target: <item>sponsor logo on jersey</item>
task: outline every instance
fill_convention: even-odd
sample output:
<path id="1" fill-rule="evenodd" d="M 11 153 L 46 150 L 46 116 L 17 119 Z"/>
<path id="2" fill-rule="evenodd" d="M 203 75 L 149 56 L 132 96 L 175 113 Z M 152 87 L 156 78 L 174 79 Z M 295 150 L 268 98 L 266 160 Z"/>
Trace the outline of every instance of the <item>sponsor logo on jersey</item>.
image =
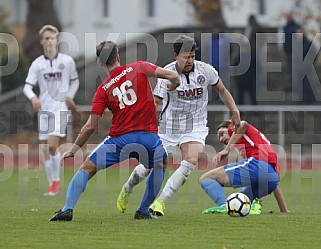
<path id="1" fill-rule="evenodd" d="M 201 87 L 199 88 L 189 89 L 181 90 L 177 90 L 178 95 L 178 99 L 187 100 L 191 100 L 198 99 L 202 98 L 203 94 L 203 88 Z"/>
<path id="2" fill-rule="evenodd" d="M 197 82 L 202 85 L 203 84 L 205 83 L 205 76 L 201 75 L 200 74 L 197 78 Z"/>
<path id="3" fill-rule="evenodd" d="M 129 67 L 125 69 L 119 74 L 113 78 L 109 82 L 102 86 L 103 89 L 106 90 L 115 83 L 117 82 L 124 76 L 128 73 L 132 72 L 133 70 L 133 68 L 131 67 Z"/>
<path id="4" fill-rule="evenodd" d="M 52 73 L 47 73 L 43 74 L 45 80 L 48 81 L 52 81 L 61 80 L 62 76 L 62 72 L 50 72 Z"/>

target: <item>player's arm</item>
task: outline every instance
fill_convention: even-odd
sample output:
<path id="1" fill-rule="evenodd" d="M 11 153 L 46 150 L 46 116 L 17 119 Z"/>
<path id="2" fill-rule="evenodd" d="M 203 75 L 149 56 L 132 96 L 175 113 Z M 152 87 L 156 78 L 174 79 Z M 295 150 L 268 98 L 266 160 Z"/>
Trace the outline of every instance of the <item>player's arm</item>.
<path id="1" fill-rule="evenodd" d="M 154 95 L 154 96 L 156 107 L 160 105 L 162 105 L 162 103 L 163 99 L 161 97 Z"/>
<path id="2" fill-rule="evenodd" d="M 273 192 L 274 195 L 278 204 L 279 208 L 281 213 L 287 213 L 291 212 L 287 209 L 287 207 L 281 188 L 281 187 L 278 183 L 278 185 L 274 191 Z"/>
<path id="3" fill-rule="evenodd" d="M 73 157 L 78 150 L 87 142 L 90 137 L 95 131 L 97 129 L 100 117 L 99 115 L 95 114 L 91 114 L 88 119 L 86 123 L 82 128 L 75 141 L 71 148 L 66 152 L 63 154 L 62 159 L 68 158 L 69 157 Z"/>
<path id="4" fill-rule="evenodd" d="M 34 92 L 33 89 L 33 85 L 26 82 L 24 86 L 23 91 L 24 95 L 31 101 L 33 108 L 36 112 L 39 112 L 41 108 L 41 103 L 37 96 Z"/>
<path id="5" fill-rule="evenodd" d="M 234 131 L 228 143 L 224 149 L 218 153 L 217 153 L 213 159 L 213 161 L 214 165 L 218 165 L 221 160 L 227 156 L 237 143 L 246 132 L 249 126 L 249 124 L 245 121 L 241 121 L 240 125 L 236 131 Z"/>
<path id="6" fill-rule="evenodd" d="M 240 125 L 237 130 L 234 131 L 226 147 L 225 148 L 229 153 L 234 146 L 242 137 L 246 132 L 249 126 L 249 125 L 246 121 L 242 121 L 241 120 Z"/>
<path id="7" fill-rule="evenodd" d="M 79 79 L 78 78 L 70 80 L 70 85 L 68 90 L 66 94 L 66 104 L 69 110 L 76 111 L 76 105 L 73 99 L 74 99 L 74 97 L 79 88 Z"/>
<path id="8" fill-rule="evenodd" d="M 180 84 L 180 80 L 178 75 L 176 72 L 159 67 L 155 70 L 155 77 L 169 80 L 170 84 L 167 85 L 167 89 L 168 91 L 172 91 L 176 89 Z"/>
<path id="9" fill-rule="evenodd" d="M 241 121 L 239 111 L 232 96 L 228 90 L 226 88 L 222 82 L 220 78 L 217 83 L 213 86 L 216 91 L 217 91 L 220 97 L 220 98 L 227 108 L 231 111 L 232 115 L 231 119 L 232 123 L 232 125 L 236 130 L 239 126 Z"/>

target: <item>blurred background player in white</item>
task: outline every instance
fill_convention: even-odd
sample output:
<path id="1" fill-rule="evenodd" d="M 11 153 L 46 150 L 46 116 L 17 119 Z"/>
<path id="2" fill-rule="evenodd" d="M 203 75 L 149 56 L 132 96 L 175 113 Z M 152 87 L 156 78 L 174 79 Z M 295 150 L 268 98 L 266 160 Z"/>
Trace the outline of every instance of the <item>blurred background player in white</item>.
<path id="1" fill-rule="evenodd" d="M 200 179 L 200 184 L 206 193 L 218 206 L 209 208 L 203 211 L 203 214 L 220 213 L 227 213 L 225 206 L 226 198 L 223 187 L 231 187 L 236 188 L 243 187 L 240 192 L 246 194 L 250 199 L 252 203 L 250 214 L 261 214 L 261 206 L 259 201 L 254 201 L 254 199 L 263 197 L 273 192 L 278 203 L 280 211 L 283 213 L 289 212 L 286 205 L 279 183 L 280 168 L 276 152 L 268 139 L 259 131 L 253 126 L 242 120 L 238 129 L 233 129 L 230 119 L 221 123 L 217 129 L 217 137 L 220 142 L 226 145 L 224 149 L 215 155 L 213 159 L 213 163 L 216 168 L 209 171 L 202 175 Z M 235 163 L 231 163 L 224 166 L 217 167 L 222 159 L 226 158 L 234 147 L 244 159 Z"/>
<path id="2" fill-rule="evenodd" d="M 222 101 L 232 113 L 232 122 L 237 128 L 240 123 L 240 115 L 236 105 L 230 93 L 223 84 L 216 70 L 210 65 L 200 61 L 195 60 L 195 56 L 196 44 L 194 39 L 185 35 L 180 35 L 174 42 L 174 61 L 163 68 L 177 72 L 180 77 L 181 85 L 175 90 L 171 92 L 166 92 L 166 80 L 158 80 L 157 84 L 154 90 L 154 95 L 156 104 L 162 104 L 163 108 L 159 117 L 159 135 L 164 145 L 167 149 L 168 153 L 172 153 L 177 146 L 181 149 L 182 159 L 180 166 L 171 176 L 168 180 L 161 194 L 150 207 L 152 212 L 160 216 L 164 215 L 165 202 L 173 196 L 181 187 L 187 179 L 198 162 L 199 155 L 202 153 L 205 145 L 205 140 L 208 134 L 207 119 L 208 91 L 208 85 L 212 86 L 218 93 Z M 128 204 L 128 196 L 132 191 L 133 187 L 148 175 L 148 171 L 142 165 L 138 165 L 134 170 L 128 180 L 124 185 L 117 200 L 117 208 L 119 212 L 124 212 Z"/>
<path id="3" fill-rule="evenodd" d="M 39 137 L 41 150 L 43 154 L 45 167 L 49 183 L 49 190 L 47 195 L 53 196 L 59 194 L 60 184 L 60 159 L 61 155 L 57 149 L 59 145 L 60 139 L 66 136 L 66 129 L 69 110 L 74 111 L 77 109 L 73 99 L 79 87 L 78 75 L 76 69 L 76 65 L 72 57 L 58 52 L 58 45 L 57 37 L 59 32 L 57 28 L 51 25 L 45 25 L 39 30 L 40 43 L 43 47 L 43 54 L 34 60 L 30 66 L 23 91 L 27 98 L 31 101 L 33 108 L 38 114 L 38 123 Z M 40 92 L 38 97 L 32 89 L 38 84 Z"/>

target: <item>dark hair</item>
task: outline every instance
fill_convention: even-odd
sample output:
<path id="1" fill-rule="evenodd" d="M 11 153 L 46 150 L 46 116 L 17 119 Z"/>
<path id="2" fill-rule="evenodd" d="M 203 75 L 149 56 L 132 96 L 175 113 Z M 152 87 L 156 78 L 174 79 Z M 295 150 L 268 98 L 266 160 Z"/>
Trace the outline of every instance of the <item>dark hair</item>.
<path id="1" fill-rule="evenodd" d="M 184 35 L 180 35 L 177 39 L 175 39 L 173 47 L 174 47 L 174 51 L 177 55 L 178 54 L 181 52 L 188 52 L 195 51 L 196 49 L 196 43 L 194 39 L 188 36 Z"/>
<path id="2" fill-rule="evenodd" d="M 116 62 L 116 58 L 118 54 L 118 48 L 117 44 L 111 41 L 103 41 L 97 46 L 96 47 L 96 55 L 99 59 L 101 63 L 106 65 L 107 66 L 112 66 Z"/>
<path id="3" fill-rule="evenodd" d="M 229 128 L 227 127 L 231 124 L 231 120 L 225 120 L 221 122 L 218 126 L 216 130 L 217 131 L 221 128 Z"/>

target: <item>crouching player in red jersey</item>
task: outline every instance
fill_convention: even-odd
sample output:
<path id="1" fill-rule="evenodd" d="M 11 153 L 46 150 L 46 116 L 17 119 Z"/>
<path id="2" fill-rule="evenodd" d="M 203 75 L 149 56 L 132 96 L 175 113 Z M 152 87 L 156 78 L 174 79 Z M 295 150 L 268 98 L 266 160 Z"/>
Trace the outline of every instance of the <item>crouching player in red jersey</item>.
<path id="1" fill-rule="evenodd" d="M 233 132 L 230 119 L 222 122 L 217 129 L 217 137 L 220 142 L 226 145 L 225 149 L 216 154 L 213 160 L 214 166 L 218 165 L 222 159 L 227 157 L 233 147 L 236 148 L 244 159 L 238 162 L 219 167 L 209 171 L 201 176 L 200 183 L 206 193 L 218 206 L 207 209 L 203 211 L 204 214 L 215 213 L 226 213 L 225 204 L 226 198 L 222 187 L 232 187 L 236 188 L 243 187 L 240 192 L 246 194 L 250 199 L 252 203 L 250 214 L 261 214 L 261 204 L 257 201 L 252 202 L 257 198 L 260 198 L 274 192 L 277 201 L 281 212 L 289 212 L 286 205 L 279 183 L 279 164 L 276 152 L 266 137 L 253 126 L 249 124 L 245 121 L 241 121 L 239 128 Z"/>
<path id="2" fill-rule="evenodd" d="M 156 107 L 150 85 L 147 77 L 156 77 L 168 79 L 168 90 L 172 92 L 180 83 L 178 74 L 172 71 L 164 69 L 150 63 L 139 61 L 124 66 L 120 66 L 120 60 L 119 51 L 117 45 L 110 41 L 105 41 L 96 47 L 97 62 L 109 75 L 105 80 L 97 89 L 93 100 L 91 113 L 86 124 L 82 127 L 81 131 L 70 150 L 63 154 L 62 160 L 74 156 L 77 150 L 81 148 L 87 141 L 91 135 L 97 128 L 99 120 L 107 107 L 113 114 L 112 123 L 109 134 L 91 153 L 86 159 L 74 176 L 68 187 L 65 206 L 53 216 L 49 221 L 71 221 L 73 216 L 73 209 L 81 194 L 85 190 L 88 180 L 96 174 L 98 170 L 107 168 L 112 165 L 132 157 L 137 158 L 145 167 L 153 169 L 146 183 L 146 188 L 140 205 L 134 216 L 135 219 L 150 219 L 154 217 L 149 213 L 149 207 L 157 195 L 161 187 L 164 176 L 164 169 L 163 164 L 166 164 L 167 154 L 158 135 Z"/>

